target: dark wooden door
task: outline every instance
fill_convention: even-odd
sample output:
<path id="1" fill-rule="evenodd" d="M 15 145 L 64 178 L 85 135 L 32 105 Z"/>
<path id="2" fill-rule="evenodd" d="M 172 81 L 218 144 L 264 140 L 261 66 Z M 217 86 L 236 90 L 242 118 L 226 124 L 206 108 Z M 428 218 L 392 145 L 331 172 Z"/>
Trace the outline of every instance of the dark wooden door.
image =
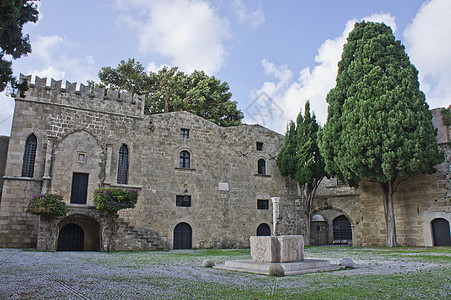
<path id="1" fill-rule="evenodd" d="M 180 223 L 175 227 L 174 232 L 174 239 L 173 248 L 176 249 L 191 249 L 192 247 L 192 230 L 190 225 L 186 223 Z"/>
<path id="2" fill-rule="evenodd" d="M 434 246 L 451 246 L 451 238 L 450 233 L 449 222 L 446 220 L 442 218 L 437 218 L 432 221 L 432 227 L 434 243 Z"/>
<path id="3" fill-rule="evenodd" d="M 83 251 L 84 241 L 84 232 L 82 228 L 75 224 L 71 223 L 62 227 L 59 233 L 57 251 Z"/>

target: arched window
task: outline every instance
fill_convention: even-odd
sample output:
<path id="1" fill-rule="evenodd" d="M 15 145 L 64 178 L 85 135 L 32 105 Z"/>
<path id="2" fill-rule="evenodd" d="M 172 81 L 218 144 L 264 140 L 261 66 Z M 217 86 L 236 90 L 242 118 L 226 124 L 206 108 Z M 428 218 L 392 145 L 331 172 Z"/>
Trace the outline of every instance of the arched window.
<path id="1" fill-rule="evenodd" d="M 181 151 L 180 154 L 180 158 L 179 167 L 182 168 L 190 168 L 190 153 L 187 151 Z"/>
<path id="2" fill-rule="evenodd" d="M 33 177 L 34 174 L 35 156 L 36 158 L 37 141 L 36 137 L 33 133 L 27 138 L 26 142 L 23 159 L 22 177 Z"/>
<path id="3" fill-rule="evenodd" d="M 120 184 L 127 184 L 128 182 L 128 148 L 126 144 L 124 144 L 120 147 L 119 151 L 118 162 L 117 183 Z"/>
<path id="4" fill-rule="evenodd" d="M 271 234 L 269 225 L 263 223 L 259 225 L 257 229 L 257 236 L 270 236 Z"/>
<path id="5" fill-rule="evenodd" d="M 258 174 L 261 175 L 266 175 L 266 161 L 263 159 L 259 159 L 258 162 Z"/>

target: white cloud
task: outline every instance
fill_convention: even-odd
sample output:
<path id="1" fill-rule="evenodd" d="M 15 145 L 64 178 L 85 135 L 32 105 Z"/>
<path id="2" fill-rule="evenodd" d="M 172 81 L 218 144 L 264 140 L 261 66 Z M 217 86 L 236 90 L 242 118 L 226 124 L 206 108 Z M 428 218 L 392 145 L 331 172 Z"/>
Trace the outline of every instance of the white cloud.
<path id="1" fill-rule="evenodd" d="M 425 3 L 420 9 L 412 22 L 404 32 L 406 50 L 410 57 L 412 62 L 417 68 L 419 72 L 421 87 L 427 96 L 427 101 L 431 107 L 444 107 L 451 104 L 451 45 L 451 10 L 451 1 L 447 0 L 433 0 Z"/>
<path id="2" fill-rule="evenodd" d="M 33 52 L 28 56 L 34 59 L 34 67 L 27 70 L 27 75 L 30 74 L 43 77 L 53 78 L 57 80 L 61 79 L 76 80 L 83 83 L 87 80 L 97 78 L 95 67 L 95 61 L 92 56 L 74 57 L 69 54 L 69 50 L 75 45 L 72 42 L 58 35 L 54 35 L 50 36 L 38 36 L 33 43 Z"/>
<path id="3" fill-rule="evenodd" d="M 207 1 L 195 0 L 145 1 L 130 0 L 119 5 L 125 13 L 120 18 L 123 23 L 139 32 L 139 47 L 142 52 L 149 52 L 169 58 L 172 65 L 178 66 L 182 71 L 191 72 L 196 69 L 203 70 L 209 74 L 219 71 L 223 64 L 227 53 L 224 43 L 230 36 L 230 25 L 227 19 L 219 17 L 215 9 Z M 142 12 L 139 17 L 130 15 L 132 7 Z"/>
<path id="4" fill-rule="evenodd" d="M 4 135 L 8 136 L 10 135 L 12 120 L 12 116 L 14 109 L 14 100 L 4 92 L 0 92 L 0 108 L 1 106 L 0 115 L 0 135 Z"/>
<path id="5" fill-rule="evenodd" d="M 264 24 L 265 20 L 265 16 L 262 9 L 261 3 L 258 4 L 258 8 L 257 8 L 253 10 L 248 9 L 247 5 L 245 4 L 243 0 L 234 0 L 232 6 L 232 8 L 235 12 L 237 16 L 238 22 L 242 24 L 247 24 L 254 28 L 258 27 L 263 24 Z"/>
<path id="6" fill-rule="evenodd" d="M 311 109 L 316 115 L 318 120 L 321 124 L 325 124 L 327 117 L 327 103 L 325 100 L 328 93 L 335 85 L 335 80 L 338 69 L 337 65 L 340 59 L 344 44 L 349 33 L 353 28 L 356 20 L 351 20 L 346 23 L 345 28 L 341 35 L 333 39 L 328 39 L 319 47 L 318 52 L 315 58 L 316 65 L 311 70 L 308 66 L 300 71 L 297 80 L 293 81 L 292 77 L 287 75 L 292 73 L 287 66 L 276 66 L 267 60 L 263 60 L 262 64 L 266 75 L 274 76 L 277 81 L 267 81 L 263 83 L 262 87 L 251 92 L 251 97 L 256 98 L 259 94 L 264 93 L 268 95 L 272 98 L 273 103 L 283 110 L 283 114 L 276 115 L 272 114 L 273 118 L 267 118 L 264 125 L 278 132 L 283 133 L 285 132 L 288 120 L 295 120 L 299 111 L 304 109 L 305 102 L 309 99 Z M 364 20 L 378 22 L 383 22 L 391 27 L 395 32 L 396 26 L 395 19 L 391 15 L 383 14 L 376 14 L 362 19 Z"/>

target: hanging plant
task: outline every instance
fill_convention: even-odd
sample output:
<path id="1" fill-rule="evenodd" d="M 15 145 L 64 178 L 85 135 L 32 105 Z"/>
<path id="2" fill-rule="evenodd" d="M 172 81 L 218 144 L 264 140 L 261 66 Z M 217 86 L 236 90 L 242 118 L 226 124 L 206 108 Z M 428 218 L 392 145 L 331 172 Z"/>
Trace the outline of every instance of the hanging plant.
<path id="1" fill-rule="evenodd" d="M 95 189 L 93 202 L 95 206 L 98 210 L 102 210 L 110 212 L 116 212 L 120 210 L 130 208 L 134 208 L 137 202 L 138 194 L 138 190 L 134 189 L 109 188 Z"/>
<path id="2" fill-rule="evenodd" d="M 52 216 L 56 217 L 61 216 L 65 216 L 67 213 L 67 209 L 66 204 L 63 200 L 63 196 L 56 194 L 48 193 L 44 194 L 40 193 L 42 194 L 32 196 L 32 199 L 28 205 L 26 212 L 35 215 Z"/>

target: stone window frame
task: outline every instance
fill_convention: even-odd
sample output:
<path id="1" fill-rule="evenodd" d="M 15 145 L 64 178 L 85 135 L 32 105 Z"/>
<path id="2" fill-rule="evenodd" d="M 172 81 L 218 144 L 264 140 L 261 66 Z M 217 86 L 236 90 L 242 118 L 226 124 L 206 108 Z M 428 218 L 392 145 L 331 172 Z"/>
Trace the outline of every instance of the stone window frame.
<path id="1" fill-rule="evenodd" d="M 257 175 L 268 175 L 268 171 L 266 159 L 262 157 L 259 157 L 257 160 Z"/>
<path id="2" fill-rule="evenodd" d="M 83 151 L 77 151 L 76 154 L 76 161 L 80 163 L 87 163 L 87 153 Z"/>
<path id="3" fill-rule="evenodd" d="M 23 161 L 21 177 L 26 177 L 33 178 L 34 174 L 34 170 L 37 150 L 38 143 L 38 139 L 34 133 L 31 133 L 27 138 L 25 144 L 24 150 Z"/>

